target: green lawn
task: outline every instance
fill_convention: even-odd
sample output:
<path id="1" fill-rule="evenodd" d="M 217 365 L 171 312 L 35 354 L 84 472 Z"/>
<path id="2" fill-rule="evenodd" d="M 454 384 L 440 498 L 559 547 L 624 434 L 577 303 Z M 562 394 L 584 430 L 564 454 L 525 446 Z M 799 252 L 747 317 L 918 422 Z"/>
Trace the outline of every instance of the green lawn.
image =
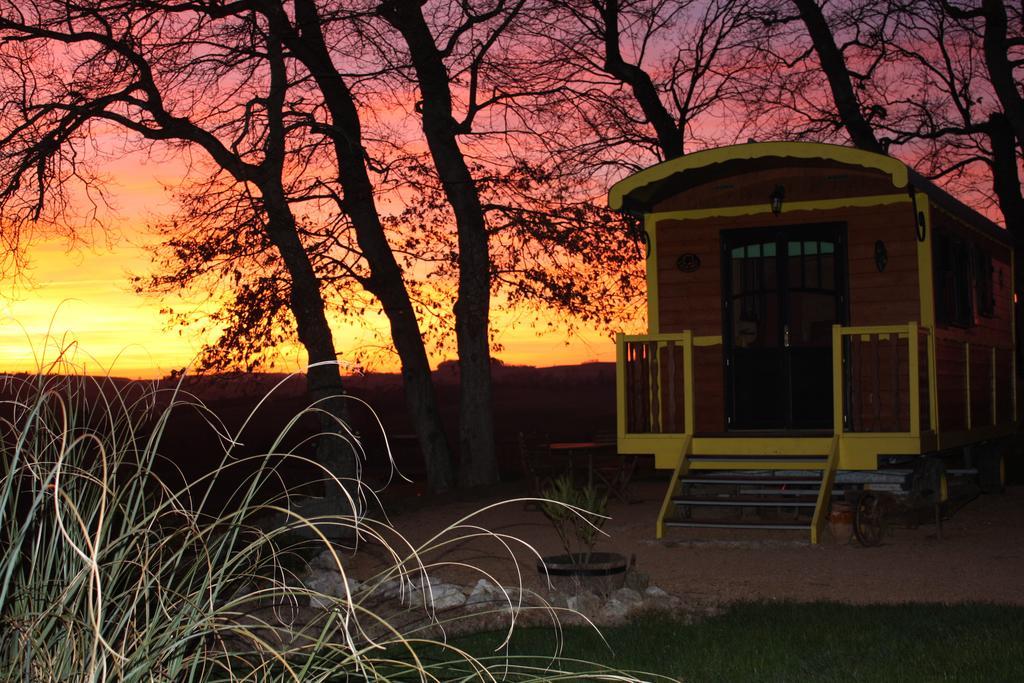
<path id="1" fill-rule="evenodd" d="M 735 606 L 721 615 L 691 626 L 665 616 L 650 616 L 624 627 L 603 630 L 612 652 L 591 629 L 565 629 L 565 656 L 598 662 L 621 669 L 649 671 L 688 681 L 930 681 L 1024 681 L 1024 608 L 974 604 L 955 606 L 929 605 L 873 606 L 860 607 L 837 604 L 754 603 Z M 513 637 L 512 655 L 541 655 L 553 652 L 554 634 L 548 629 L 522 629 Z M 489 651 L 501 640 L 494 634 L 481 634 L 458 640 L 458 644 L 481 656 Z"/>

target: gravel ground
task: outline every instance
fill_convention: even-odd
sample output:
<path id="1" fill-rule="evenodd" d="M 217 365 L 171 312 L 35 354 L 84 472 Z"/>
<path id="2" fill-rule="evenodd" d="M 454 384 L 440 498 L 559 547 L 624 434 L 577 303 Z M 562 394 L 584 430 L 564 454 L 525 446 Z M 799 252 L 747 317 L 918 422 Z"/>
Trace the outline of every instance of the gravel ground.
<path id="1" fill-rule="evenodd" d="M 801 533 L 670 529 L 661 541 L 654 539 L 654 524 L 666 485 L 663 481 L 634 482 L 631 503 L 610 502 L 609 519 L 597 549 L 635 556 L 637 569 L 650 576 L 651 582 L 696 608 L 719 607 L 731 602 L 755 600 L 836 601 L 851 603 L 942 602 L 978 601 L 1024 605 L 1024 486 L 1009 487 L 1004 495 L 981 496 L 965 505 L 944 523 L 940 541 L 933 523 L 914 528 L 894 527 L 880 547 L 868 548 L 830 541 L 814 546 Z M 473 501 L 419 498 L 393 490 L 388 496 L 393 502 L 390 521 L 410 541 L 418 545 L 445 527 L 486 506 L 523 495 L 515 484 L 500 486 Z M 454 543 L 424 557 L 443 564 L 433 571 L 446 580 L 472 583 L 481 575 L 459 565 L 468 562 L 509 586 L 518 583 L 517 564 L 495 537 Z M 472 517 L 470 523 L 525 541 L 543 555 L 561 551 L 557 538 L 542 512 L 521 501 L 503 503 Z M 525 585 L 535 589 L 543 588 L 531 552 L 512 542 Z M 350 560 L 350 575 L 366 575 L 384 556 L 382 549 L 370 546 Z"/>

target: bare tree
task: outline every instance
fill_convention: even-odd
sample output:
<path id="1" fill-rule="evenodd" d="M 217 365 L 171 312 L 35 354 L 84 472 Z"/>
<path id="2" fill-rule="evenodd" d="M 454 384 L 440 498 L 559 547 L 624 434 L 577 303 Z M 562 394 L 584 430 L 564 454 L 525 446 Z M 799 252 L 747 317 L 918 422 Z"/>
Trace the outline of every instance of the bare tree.
<path id="1" fill-rule="evenodd" d="M 397 30 L 405 42 L 420 95 L 419 111 L 425 138 L 444 193 L 452 209 L 457 226 L 459 275 L 457 300 L 454 308 L 460 375 L 460 481 L 467 486 L 497 481 L 498 473 L 494 439 L 489 334 L 491 280 L 488 229 L 478 187 L 459 144 L 459 135 L 470 131 L 478 103 L 471 101 L 461 123 L 454 116 L 452 77 L 445 60 L 454 50 L 459 35 L 482 23 L 498 19 L 498 26 L 482 39 L 484 46 L 477 55 L 477 64 L 523 5 L 520 0 L 507 7 L 503 0 L 478 11 L 468 2 L 461 7 L 463 11 L 446 44 L 440 44 L 424 14 L 422 4 L 415 0 L 386 0 L 378 8 L 381 17 Z M 473 71 L 469 78 L 476 79 L 478 72 Z"/>
<path id="2" fill-rule="evenodd" d="M 759 117 L 768 109 L 784 113 L 777 118 L 789 134 L 812 139 L 846 138 L 862 149 L 901 156 L 934 179 L 973 194 L 981 209 L 988 200 L 997 204 L 1011 232 L 1018 235 L 1023 217 L 1019 171 L 1020 148 L 1015 145 L 1012 123 L 1013 93 L 1001 98 L 995 94 L 1006 70 L 1013 70 L 1013 53 L 1019 42 L 1007 32 L 1004 12 L 995 29 L 986 30 L 987 16 L 1000 13 L 990 7 L 975 10 L 953 7 L 944 0 L 918 0 L 878 3 L 855 0 L 825 3 L 814 0 L 796 0 L 767 4 L 766 27 L 773 36 L 764 62 L 775 65 L 763 89 L 768 95 L 750 104 Z M 986 191 L 977 181 L 987 175 L 990 189 Z M 828 88 L 822 88 L 815 75 L 824 74 Z"/>
<path id="3" fill-rule="evenodd" d="M 675 158 L 688 150 L 740 139 L 744 132 L 742 119 L 730 116 L 730 106 L 749 90 L 747 71 L 757 66 L 752 60 L 759 54 L 760 6 L 747 0 L 597 0 L 591 3 L 577 0 L 555 0 L 545 31 L 551 61 L 561 66 L 565 100 L 555 111 L 583 134 L 567 135 L 560 151 L 568 162 L 591 171 L 596 165 L 609 164 L 617 175 L 624 168 L 636 170 L 654 161 Z"/>
<path id="4" fill-rule="evenodd" d="M 962 5 L 946 2 L 926 4 L 923 9 L 934 15 L 942 15 L 953 20 L 964 35 L 970 36 L 970 49 L 981 52 L 985 69 L 980 79 L 994 92 L 994 102 L 998 102 L 1000 110 L 989 107 L 986 119 L 975 125 L 988 136 L 994 191 L 1008 227 L 1020 243 L 1024 244 L 1024 198 L 1021 193 L 1020 161 L 1024 153 L 1024 96 L 1019 75 L 1024 66 L 1024 6 L 1007 6 L 1000 0 L 981 0 L 979 7 L 971 3 Z M 976 95 L 978 104 L 982 103 L 983 93 L 971 93 Z"/>
<path id="5" fill-rule="evenodd" d="M 547 335 L 557 331 L 572 336 L 584 326 L 611 334 L 622 329 L 623 323 L 635 319 L 643 307 L 642 254 L 635 240 L 638 227 L 630 217 L 607 209 L 603 196 L 596 199 L 581 193 L 578 176 L 559 173 L 556 157 L 544 163 L 474 163 L 472 171 L 487 222 L 490 249 L 492 297 L 524 327 L 531 327 Z M 419 189 L 416 199 L 392 220 L 403 228 L 402 252 L 420 266 L 429 265 L 425 281 L 455 291 L 459 276 L 458 237 L 452 229 L 455 220 L 440 181 L 428 159 L 418 171 L 414 185 Z M 430 305 L 442 334 L 451 332 L 448 304 L 435 299 Z M 492 350 L 501 351 L 500 331 L 492 328 Z"/>
<path id="6" fill-rule="evenodd" d="M 308 0 L 297 0 L 294 4 L 294 18 L 277 2 L 258 3 L 260 12 L 267 18 L 271 31 L 281 38 L 292 54 L 308 71 L 316 86 L 330 120 L 323 130 L 331 141 L 336 159 L 338 180 L 345 193 L 340 205 L 352 222 L 364 255 L 375 270 L 367 282 L 367 288 L 379 298 L 391 324 L 392 337 L 401 360 L 408 400 L 427 461 L 428 478 L 434 491 L 450 488 L 453 479 L 448 445 L 438 415 L 426 356 L 418 323 L 402 279 L 402 274 L 386 237 L 376 205 L 363 142 L 360 115 L 353 93 L 341 72 L 335 66 L 324 34 L 324 20 L 315 3 Z"/>
<path id="7" fill-rule="evenodd" d="M 980 6 L 939 0 L 895 0 L 891 2 L 791 0 L 796 13 L 788 13 L 787 3 L 775 4 L 766 24 L 773 31 L 773 47 L 767 60 L 778 65 L 772 108 L 787 110 L 802 136 L 823 138 L 842 130 L 857 147 L 901 156 L 931 178 L 971 196 L 969 201 L 982 211 L 996 205 L 1016 245 L 1017 258 L 1024 256 L 1024 200 L 1021 189 L 1022 148 L 1020 135 L 1021 89 L 1015 71 L 1021 69 L 1024 36 L 1020 7 L 1009 13 L 1001 0 L 980 0 Z M 814 73 L 824 73 L 829 87 L 826 93 L 814 83 Z M 1018 269 L 1015 290 L 1024 286 L 1024 274 Z M 752 104 L 762 116 L 764 100 Z M 812 103 L 807 107 L 792 107 L 793 102 Z"/>
<path id="8" fill-rule="evenodd" d="M 1001 106 L 1003 113 L 1013 130 L 1019 146 L 1024 150 L 1024 101 L 1019 74 L 1024 67 L 1024 6 L 1016 5 L 1007 6 L 1002 0 L 981 0 L 979 7 L 971 3 L 959 6 L 954 2 L 943 2 L 943 9 L 948 15 L 973 27 L 978 19 L 982 21 L 983 50 L 984 60 L 992 87 Z"/>
<path id="9" fill-rule="evenodd" d="M 877 139 L 869 118 L 855 92 L 853 78 L 863 81 L 869 75 L 851 73 L 842 49 L 836 43 L 833 32 L 816 0 L 792 0 L 810 38 L 822 71 L 827 79 L 833 102 L 841 122 L 854 145 L 862 149 L 879 153 L 885 153 L 884 147 Z M 863 44 L 858 31 L 842 48 L 847 48 Z M 874 60 L 870 66 L 878 65 L 878 61 Z M 858 25 L 855 18 L 853 24 Z"/>
<path id="10" fill-rule="evenodd" d="M 30 10 L 5 2 L 0 11 L 0 43 L 7 66 L 3 86 L 8 96 L 0 148 L 0 162 L 7 180 L 0 197 L 5 223 L 19 227 L 43 218 L 60 222 L 76 181 L 91 189 L 88 171 L 97 161 L 84 152 L 113 131 L 131 143 L 162 144 L 181 150 L 203 149 L 218 175 L 226 174 L 250 219 L 239 227 L 255 229 L 272 246 L 287 278 L 288 305 L 309 360 L 308 382 L 312 396 L 321 403 L 324 433 L 337 434 L 343 389 L 319 280 L 292 205 L 309 199 L 313 187 L 324 187 L 351 218 L 367 273 L 357 281 L 382 301 L 402 362 L 409 403 L 428 464 L 428 479 L 435 490 L 447 489 L 452 479 L 447 442 L 438 417 L 425 351 L 403 278 L 377 216 L 356 107 L 344 82 L 338 78 L 326 107 L 302 106 L 304 93 L 289 98 L 289 90 L 309 77 L 295 70 L 291 49 L 316 35 L 300 34 L 278 4 L 255 11 L 250 3 L 39 3 Z M 295 180 L 297 171 L 311 168 L 305 138 L 326 135 L 332 141 L 342 193 L 330 190 L 331 182 Z M 339 448 L 340 439 L 320 438 L 317 457 L 341 477 L 353 476 L 356 464 L 350 448 Z M 316 118 L 322 107 L 335 117 L 327 124 Z M 238 324 L 253 315 L 235 315 Z"/>

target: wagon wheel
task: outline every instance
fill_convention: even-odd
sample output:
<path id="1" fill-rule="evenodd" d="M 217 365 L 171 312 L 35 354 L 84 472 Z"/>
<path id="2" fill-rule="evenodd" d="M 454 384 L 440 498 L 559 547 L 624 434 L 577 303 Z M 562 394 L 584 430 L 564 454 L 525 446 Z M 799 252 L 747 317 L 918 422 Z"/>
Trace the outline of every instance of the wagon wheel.
<path id="1" fill-rule="evenodd" d="M 854 533 L 859 543 L 865 547 L 874 547 L 881 543 L 884 532 L 884 522 L 885 512 L 883 499 L 878 495 L 871 493 L 866 493 L 860 497 L 856 508 L 854 522 Z"/>

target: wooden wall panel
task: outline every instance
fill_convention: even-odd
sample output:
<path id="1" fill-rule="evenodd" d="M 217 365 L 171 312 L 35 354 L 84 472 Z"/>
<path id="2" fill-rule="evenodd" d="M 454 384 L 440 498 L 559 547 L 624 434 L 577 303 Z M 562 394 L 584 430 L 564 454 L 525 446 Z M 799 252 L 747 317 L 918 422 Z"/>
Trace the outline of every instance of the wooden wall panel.
<path id="1" fill-rule="evenodd" d="M 919 329 L 918 342 L 918 365 L 919 387 L 919 426 L 922 431 L 929 431 L 933 429 L 931 417 L 930 390 L 929 384 L 930 380 L 928 347 L 929 347 L 929 335 Z"/>
<path id="2" fill-rule="evenodd" d="M 725 411 L 723 353 L 722 346 L 694 347 L 695 403 L 695 412 L 696 432 L 701 433 L 719 433 L 725 431 Z"/>
<path id="3" fill-rule="evenodd" d="M 910 425 L 910 402 L 907 341 L 894 335 L 855 335 L 848 337 L 848 361 L 851 402 L 846 405 L 849 430 L 855 432 L 908 432 Z"/>
<path id="4" fill-rule="evenodd" d="M 936 353 L 939 427 L 942 432 L 959 431 L 966 428 L 966 358 L 962 342 L 941 337 L 936 337 Z"/>
<path id="5" fill-rule="evenodd" d="M 992 347 L 972 345 L 970 349 L 970 393 L 971 421 L 972 427 L 986 426 L 995 424 L 995 416 L 993 412 L 993 400 L 994 378 L 992 371 Z"/>
<path id="6" fill-rule="evenodd" d="M 799 202 L 855 196 L 870 196 L 896 193 L 890 176 L 880 171 L 850 167 L 837 168 L 835 163 L 822 160 L 803 160 L 793 160 L 792 164 L 784 168 L 758 170 L 736 175 L 737 167 L 733 166 L 732 174 L 728 177 L 717 177 L 716 169 L 708 169 L 704 174 L 705 182 L 655 204 L 655 212 L 700 209 L 715 207 L 764 205 L 768 209 L 774 188 L 781 185 L 784 189 L 784 205 Z"/>
<path id="7" fill-rule="evenodd" d="M 967 362 L 964 344 L 970 344 L 970 403 L 972 427 L 984 427 L 994 423 L 1003 424 L 1012 421 L 1012 290 L 1011 256 L 1009 248 L 981 232 L 975 231 L 940 209 L 934 208 L 932 215 L 932 229 L 961 237 L 980 248 L 992 258 L 994 309 L 991 316 L 979 315 L 976 299 L 972 301 L 973 317 L 971 326 L 962 327 L 943 325 L 937 331 L 937 384 L 940 431 L 945 432 L 966 429 L 967 391 Z M 992 348 L 996 348 L 996 374 L 992 373 Z M 995 405 L 993 405 L 993 384 L 995 389 Z"/>
<path id="8" fill-rule="evenodd" d="M 661 399 L 660 412 L 660 433 L 680 433 L 685 431 L 685 415 L 684 346 L 670 341 L 658 354 L 660 367 L 659 390 Z"/>
<path id="9" fill-rule="evenodd" d="M 720 231 L 739 228 L 787 227 L 817 223 L 847 222 L 847 249 L 850 325 L 904 324 L 920 318 L 916 241 L 912 213 L 909 202 L 885 206 L 785 213 L 781 216 L 764 215 L 684 221 L 667 218 L 657 224 L 659 311 L 661 332 L 671 332 L 692 329 L 696 335 L 721 335 L 722 321 L 722 305 Z M 696 272 L 684 273 L 677 268 L 676 261 L 684 253 L 698 254 L 702 264 Z M 888 254 L 888 262 L 884 271 L 879 272 L 874 262 L 875 240 L 884 240 Z"/>
<path id="10" fill-rule="evenodd" d="M 806 211 L 787 213 L 778 217 L 767 215 L 685 221 L 666 219 L 657 224 L 658 279 L 660 332 L 676 332 L 689 329 L 699 336 L 723 334 L 720 231 L 741 228 L 762 228 L 776 223 L 780 228 L 817 223 L 847 222 L 847 266 L 852 280 L 849 286 L 850 325 L 902 324 L 920 318 L 916 261 L 917 257 L 911 210 L 908 203 L 887 206 L 824 211 Z M 725 397 L 721 347 L 695 348 L 694 364 L 696 384 L 695 417 L 697 430 L 703 433 L 724 431 Z M 887 403 L 879 407 L 901 425 L 907 421 L 907 388 L 904 368 L 898 408 Z M 684 273 L 677 268 L 676 261 L 684 253 L 698 254 L 702 264 L 696 272 Z M 889 256 L 885 271 L 880 273 L 875 265 L 875 239 L 885 239 Z M 874 400 L 893 401 L 887 391 Z"/>
<path id="11" fill-rule="evenodd" d="M 658 312 L 661 333 L 689 329 L 699 336 L 723 334 L 720 234 L 722 230 L 780 227 L 841 222 L 847 225 L 846 249 L 848 324 L 857 326 L 896 325 L 922 320 L 915 217 L 909 200 L 886 205 L 825 210 L 792 210 L 793 202 L 849 196 L 895 194 L 888 176 L 877 171 L 828 168 L 828 164 L 811 161 L 794 167 L 737 173 L 737 165 L 727 175 L 723 169 L 710 169 L 704 183 L 660 202 L 654 209 L 659 212 L 764 204 L 766 210 L 758 215 L 685 220 L 665 218 L 657 223 Z M 1009 248 L 988 235 L 976 231 L 932 204 L 931 228 L 966 236 L 991 256 L 995 273 L 993 287 L 995 304 L 992 316 L 980 316 L 975 305 L 973 325 L 966 327 L 944 327 L 936 332 L 937 408 L 942 432 L 957 431 L 966 428 L 967 363 L 963 346 L 997 348 L 997 370 L 993 379 L 990 354 L 987 363 L 972 358 L 971 407 L 976 425 L 1011 420 L 1012 277 Z M 721 347 L 695 349 L 697 430 L 704 432 L 724 430 L 724 395 Z M 874 403 L 855 406 L 864 420 L 877 411 L 888 412 L 901 429 L 908 423 L 905 386 L 901 384 L 897 389 L 872 396 Z M 769 195 L 776 185 L 785 185 L 784 212 L 777 217 L 768 212 Z M 697 254 L 702 264 L 696 272 L 682 273 L 675 264 L 682 254 Z M 922 428 L 928 429 L 927 380 L 922 378 Z M 888 259 L 882 271 L 876 265 L 875 251 L 878 240 L 884 243 Z M 905 372 L 905 358 L 898 359 L 901 378 Z M 995 408 L 991 405 L 993 381 L 995 385 Z"/>
<path id="12" fill-rule="evenodd" d="M 1012 389 L 1012 384 L 1014 379 L 1013 358 L 1013 349 L 996 349 L 996 405 L 997 421 L 1000 425 L 1009 423 L 1014 420 L 1014 411 Z"/>
<path id="13" fill-rule="evenodd" d="M 917 262 L 917 245 L 911 207 L 908 203 L 877 207 L 869 213 L 859 213 L 849 222 L 847 251 L 850 312 L 850 325 L 891 325 L 920 320 L 919 280 Z M 875 245 L 878 240 L 884 243 L 888 260 L 883 271 L 879 271 L 875 257 Z"/>
<path id="14" fill-rule="evenodd" d="M 933 224 L 935 229 L 963 237 L 979 247 L 991 257 L 994 272 L 993 283 L 994 308 L 993 315 L 989 317 L 979 315 L 976 302 L 972 302 L 973 314 L 973 324 L 969 327 L 942 326 L 944 335 L 950 338 L 1004 348 L 1012 347 L 1012 288 L 1011 255 L 1008 247 L 977 231 L 973 231 L 941 210 L 937 208 L 933 213 Z"/>
<path id="15" fill-rule="evenodd" d="M 662 332 L 676 332 L 691 328 L 696 336 L 721 334 L 721 290 L 719 228 L 717 223 L 709 221 L 670 221 L 659 221 L 656 231 L 657 241 L 660 328 Z M 701 267 L 694 272 L 684 273 L 676 267 L 679 256 L 686 253 L 696 254 L 701 260 Z"/>

